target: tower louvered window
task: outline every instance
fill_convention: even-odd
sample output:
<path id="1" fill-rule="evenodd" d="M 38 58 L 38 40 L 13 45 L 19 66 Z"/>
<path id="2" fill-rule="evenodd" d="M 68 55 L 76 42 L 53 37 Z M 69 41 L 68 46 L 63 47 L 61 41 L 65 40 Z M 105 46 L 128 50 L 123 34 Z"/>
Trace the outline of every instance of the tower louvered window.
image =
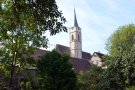
<path id="1" fill-rule="evenodd" d="M 74 40 L 74 36 L 72 34 L 72 42 Z"/>
<path id="2" fill-rule="evenodd" d="M 78 34 L 78 41 L 80 41 L 80 38 Z"/>

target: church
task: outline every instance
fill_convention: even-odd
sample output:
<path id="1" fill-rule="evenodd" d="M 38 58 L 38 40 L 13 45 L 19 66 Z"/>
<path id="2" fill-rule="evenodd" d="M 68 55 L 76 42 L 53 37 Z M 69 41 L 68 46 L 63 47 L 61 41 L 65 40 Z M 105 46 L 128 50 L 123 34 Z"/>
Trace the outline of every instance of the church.
<path id="1" fill-rule="evenodd" d="M 79 72 L 80 71 L 88 71 L 90 69 L 90 65 L 89 61 L 91 57 L 91 54 L 87 52 L 82 51 L 82 40 L 81 29 L 78 24 L 75 10 L 74 8 L 74 26 L 69 29 L 70 45 L 70 47 L 68 47 L 61 45 L 57 44 L 56 46 L 56 50 L 57 50 L 61 53 L 66 52 L 70 55 L 71 59 L 71 61 L 75 70 L 75 71 Z"/>
<path id="2" fill-rule="evenodd" d="M 74 8 L 74 26 L 69 29 L 70 45 L 70 47 L 68 47 L 63 45 L 57 44 L 55 48 L 59 53 L 68 53 L 70 55 L 71 59 L 71 63 L 73 64 L 73 69 L 74 67 L 75 72 L 79 72 L 81 71 L 85 72 L 89 70 L 91 65 L 92 64 L 96 64 L 94 65 L 101 66 L 102 64 L 102 56 L 105 55 L 99 52 L 94 52 L 92 56 L 90 53 L 83 51 L 82 50 L 82 40 L 81 29 L 78 24 L 75 10 Z M 43 55 L 49 51 L 39 49 L 34 52 L 33 56 L 36 60 Z"/>

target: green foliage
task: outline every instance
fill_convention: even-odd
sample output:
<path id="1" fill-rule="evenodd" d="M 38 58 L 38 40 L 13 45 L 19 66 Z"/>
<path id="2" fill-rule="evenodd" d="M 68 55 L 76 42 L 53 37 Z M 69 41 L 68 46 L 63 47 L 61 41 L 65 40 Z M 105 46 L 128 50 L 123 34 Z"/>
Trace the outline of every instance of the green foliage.
<path id="1" fill-rule="evenodd" d="M 106 59 L 104 64 L 107 68 L 105 69 L 100 68 L 102 67 L 92 66 L 89 72 L 84 73 L 80 73 L 79 77 L 79 81 L 81 84 L 81 90 L 124 90 L 129 87 L 135 86 L 135 48 L 131 48 L 130 50 L 122 51 L 124 52 L 120 51 L 122 53 L 120 53 L 116 56 L 110 57 L 106 56 L 105 59 Z"/>
<path id="2" fill-rule="evenodd" d="M 72 68 L 73 68 L 72 65 L 69 60 L 70 60 L 69 56 L 65 54 L 61 54 L 54 50 L 53 51 L 48 53 L 42 57 L 41 58 L 38 63 L 38 71 L 40 79 L 39 82 L 40 80 L 40 88 L 43 88 L 40 90 L 75 90 L 76 86 L 77 78 L 75 73 Z"/>
<path id="3" fill-rule="evenodd" d="M 32 90 L 31 83 L 30 81 L 22 81 L 20 84 L 20 90 Z"/>
<path id="4" fill-rule="evenodd" d="M 135 25 L 134 24 L 130 24 L 128 25 L 122 26 L 118 28 L 119 29 L 115 31 L 109 38 L 106 44 L 106 47 L 109 52 L 110 55 L 114 55 L 114 56 L 120 53 L 121 52 L 119 52 L 121 48 L 123 52 L 124 50 L 129 49 L 131 48 L 129 47 L 133 47 L 135 44 Z"/>
<path id="5" fill-rule="evenodd" d="M 126 88 L 126 90 L 135 90 L 135 86 L 131 86 L 133 87 Z"/>
<path id="6" fill-rule="evenodd" d="M 135 25 L 133 24 L 128 24 L 130 25 L 123 26 L 118 28 L 118 30 L 114 32 L 110 38 L 108 39 L 107 44 L 107 48 L 109 52 L 110 56 L 105 58 L 105 63 L 107 67 L 107 70 L 105 70 L 105 73 L 103 78 L 103 82 L 102 82 L 100 83 L 105 85 L 102 85 L 102 87 L 105 87 L 110 88 L 115 90 L 120 89 L 120 90 L 130 86 L 134 86 L 135 84 Z M 105 82 L 110 84 L 106 84 L 102 83 Z"/>
<path id="7" fill-rule="evenodd" d="M 101 76 L 103 71 L 101 67 L 97 67 L 96 65 L 92 65 L 90 71 L 88 72 L 84 72 L 79 74 L 79 78 L 78 76 L 80 82 L 82 86 L 81 86 L 80 90 L 97 90 L 98 88 L 98 84 L 101 79 Z"/>
<path id="8" fill-rule="evenodd" d="M 107 70 L 106 68 L 105 73 L 103 78 L 103 82 L 102 81 L 100 86 L 110 88 L 115 90 L 120 89 L 125 89 L 127 87 L 131 86 L 135 84 L 134 80 L 135 80 L 134 76 L 135 74 L 135 63 L 134 65 L 135 59 L 135 46 L 134 48 L 135 42 L 135 26 L 134 24 L 130 24 L 128 25 L 117 28 L 119 29 L 113 33 L 110 37 L 107 42 L 107 46 L 106 46 L 109 52 L 110 56 L 106 58 L 105 59 L 106 62 L 105 63 L 107 67 Z M 108 83 L 110 84 L 106 84 L 102 83 L 104 82 Z"/>

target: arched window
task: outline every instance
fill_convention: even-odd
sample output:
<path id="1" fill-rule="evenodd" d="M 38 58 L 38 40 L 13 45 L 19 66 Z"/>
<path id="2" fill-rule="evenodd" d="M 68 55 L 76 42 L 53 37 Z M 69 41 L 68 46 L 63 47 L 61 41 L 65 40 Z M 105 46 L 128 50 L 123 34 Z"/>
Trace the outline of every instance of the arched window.
<path id="1" fill-rule="evenodd" d="M 78 34 L 78 41 L 80 41 L 80 38 Z"/>
<path id="2" fill-rule="evenodd" d="M 72 34 L 72 42 L 74 40 L 74 36 Z"/>

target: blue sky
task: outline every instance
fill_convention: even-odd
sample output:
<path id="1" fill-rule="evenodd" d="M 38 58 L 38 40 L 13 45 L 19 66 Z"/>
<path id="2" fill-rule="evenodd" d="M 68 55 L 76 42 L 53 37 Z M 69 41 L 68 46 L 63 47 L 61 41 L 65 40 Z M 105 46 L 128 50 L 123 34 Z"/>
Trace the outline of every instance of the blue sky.
<path id="1" fill-rule="evenodd" d="M 108 37 L 120 26 L 126 25 L 127 24 L 134 23 L 135 25 L 135 0 L 56 0 L 58 7 L 59 5 L 59 10 L 62 10 L 63 14 L 67 21 L 65 25 L 69 28 L 73 26 L 74 20 L 74 5 L 75 3 L 76 14 L 79 26 L 82 28 L 82 49 L 87 52 L 92 53 L 96 51 L 99 51 L 103 53 L 107 53 L 106 49 L 105 48 L 105 44 L 107 40 Z M 64 32 L 62 32 L 54 36 L 49 36 L 49 33 L 46 33 L 46 34 L 49 39 L 50 44 L 48 50 L 50 50 L 55 47 L 56 44 L 61 44 L 67 46 L 69 46 L 69 34 Z"/>

